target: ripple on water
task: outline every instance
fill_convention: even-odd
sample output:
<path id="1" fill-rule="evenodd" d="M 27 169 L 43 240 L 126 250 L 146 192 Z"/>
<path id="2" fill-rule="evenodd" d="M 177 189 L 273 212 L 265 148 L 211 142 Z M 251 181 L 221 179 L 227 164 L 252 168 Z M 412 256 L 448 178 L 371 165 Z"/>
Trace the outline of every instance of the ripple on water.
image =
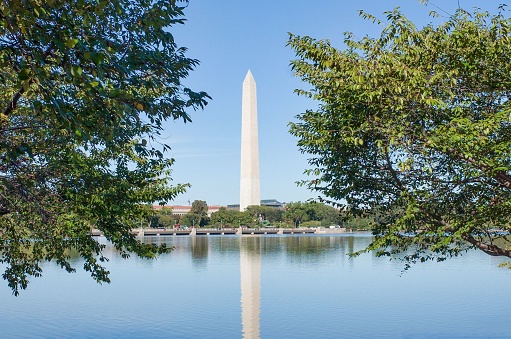
<path id="1" fill-rule="evenodd" d="M 34 337 L 77 338 L 117 337 L 130 338 L 241 338 L 242 322 L 240 248 L 248 258 L 258 255 L 260 262 L 259 287 L 260 291 L 259 325 L 261 338 L 356 338 L 493 337 L 510 338 L 511 324 L 507 319 L 511 294 L 508 287 L 510 271 L 497 268 L 498 260 L 476 252 L 454 260 L 415 266 L 401 276 L 402 264 L 398 261 L 390 261 L 367 254 L 352 261 L 345 253 L 365 247 L 371 237 L 349 236 L 279 236 L 259 237 L 162 237 L 156 240 L 176 246 L 176 251 L 153 262 L 132 257 L 126 261 L 114 256 L 107 266 L 111 271 L 112 285 L 97 285 L 84 271 L 70 275 L 50 264 L 44 267 L 44 277 L 33 281 L 20 297 L 14 299 L 5 285 L 0 291 L 2 303 L 0 338 Z"/>

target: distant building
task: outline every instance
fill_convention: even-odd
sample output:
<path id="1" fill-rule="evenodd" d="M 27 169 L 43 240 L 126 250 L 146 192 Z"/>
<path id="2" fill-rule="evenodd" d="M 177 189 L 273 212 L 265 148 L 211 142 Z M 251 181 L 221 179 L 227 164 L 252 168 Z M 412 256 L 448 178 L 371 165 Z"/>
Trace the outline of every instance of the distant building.
<path id="1" fill-rule="evenodd" d="M 260 200 L 260 205 L 262 206 L 266 206 L 271 207 L 277 209 L 282 209 L 285 207 L 285 203 L 279 202 L 278 200 L 274 199 L 266 199 L 264 200 Z M 239 211 L 240 209 L 240 204 L 231 204 L 227 205 L 227 210 L 235 210 Z"/>
<path id="2" fill-rule="evenodd" d="M 156 205 L 152 207 L 157 210 L 160 210 L 164 208 L 172 210 L 172 214 L 177 215 L 184 215 L 191 211 L 192 206 L 190 205 L 172 205 L 164 206 Z M 211 217 L 212 213 L 219 211 L 220 208 L 225 206 L 212 205 L 214 206 L 208 206 L 208 209 L 207 213 L 208 217 Z"/>
<path id="3" fill-rule="evenodd" d="M 260 204 L 263 206 L 265 206 L 272 207 L 277 209 L 281 209 L 285 207 L 285 203 L 280 202 L 275 199 L 268 199 L 264 200 L 261 200 Z"/>

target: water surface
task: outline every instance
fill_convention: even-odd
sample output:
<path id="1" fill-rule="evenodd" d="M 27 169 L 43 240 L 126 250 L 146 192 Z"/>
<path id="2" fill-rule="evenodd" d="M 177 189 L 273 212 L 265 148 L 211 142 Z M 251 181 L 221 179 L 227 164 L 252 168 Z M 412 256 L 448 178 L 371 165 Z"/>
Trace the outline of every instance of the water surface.
<path id="1" fill-rule="evenodd" d="M 109 248 L 111 261 L 106 265 L 111 272 L 112 284 L 98 285 L 81 269 L 82 263 L 78 258 L 74 264 L 78 269 L 77 274 L 68 274 L 52 264 L 45 265 L 43 278 L 33 280 L 26 291 L 22 291 L 19 297 L 13 297 L 5 282 L 0 288 L 2 307 L 0 311 L 0 338 L 37 337 L 68 338 L 112 337 L 133 338 L 152 337 L 179 338 L 350 338 L 511 338 L 510 304 L 511 298 L 511 271 L 497 267 L 501 260 L 476 251 L 448 262 L 420 264 L 401 275 L 404 264 L 368 254 L 351 260 L 346 254 L 363 248 L 372 240 L 368 235 L 336 235 L 264 236 L 211 236 L 153 237 L 146 241 L 167 243 L 176 247 L 176 251 L 152 261 L 133 257 L 124 261 Z"/>

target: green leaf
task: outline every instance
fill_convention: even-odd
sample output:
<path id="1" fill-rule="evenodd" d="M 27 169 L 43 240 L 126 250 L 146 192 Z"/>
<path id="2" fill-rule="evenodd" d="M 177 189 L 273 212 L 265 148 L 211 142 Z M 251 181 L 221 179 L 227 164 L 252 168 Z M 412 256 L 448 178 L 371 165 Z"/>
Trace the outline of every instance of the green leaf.
<path id="1" fill-rule="evenodd" d="M 103 56 L 99 53 L 91 53 L 92 55 L 92 59 L 95 64 L 98 65 L 102 62 L 103 58 Z"/>
<path id="2" fill-rule="evenodd" d="M 72 66 L 71 70 L 71 74 L 74 76 L 81 76 L 83 71 L 81 67 L 77 66 Z"/>
<path id="3" fill-rule="evenodd" d="M 65 47 L 71 48 L 75 47 L 75 46 L 78 42 L 79 40 L 75 38 L 71 38 L 73 39 L 68 39 L 65 44 L 67 46 Z"/>
<path id="4" fill-rule="evenodd" d="M 25 80 L 29 79 L 30 75 L 30 73 L 29 69 L 25 68 L 22 68 L 18 74 L 18 79 L 21 80 Z"/>

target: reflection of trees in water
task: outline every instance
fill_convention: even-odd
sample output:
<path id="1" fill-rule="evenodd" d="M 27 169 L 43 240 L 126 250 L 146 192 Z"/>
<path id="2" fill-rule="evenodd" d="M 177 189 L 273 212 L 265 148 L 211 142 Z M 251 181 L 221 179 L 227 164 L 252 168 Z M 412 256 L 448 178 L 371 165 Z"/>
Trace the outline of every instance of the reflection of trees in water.
<path id="1" fill-rule="evenodd" d="M 240 244 L 242 249 L 248 253 L 260 253 L 264 256 L 277 256 L 285 254 L 289 261 L 317 261 L 329 255 L 334 251 L 343 256 L 355 250 L 355 242 L 354 237 L 349 236 L 345 237 L 333 236 L 314 236 L 308 235 L 306 236 L 242 236 Z"/>
<path id="2" fill-rule="evenodd" d="M 285 238 L 282 236 L 269 236 L 271 237 L 266 237 L 262 238 L 262 246 L 261 244 L 262 252 L 266 255 L 273 255 L 280 254 L 282 253 L 285 246 L 282 240 L 280 240 Z"/>
<path id="3" fill-rule="evenodd" d="M 235 235 L 226 235 L 222 236 L 218 235 L 210 236 L 216 240 L 210 242 L 210 251 L 219 253 L 222 256 L 229 256 L 235 253 L 239 253 L 240 247 L 239 236 Z"/>
<path id="4" fill-rule="evenodd" d="M 164 243 L 166 243 L 165 238 L 160 236 L 147 236 L 143 238 L 143 242 L 149 244 L 153 244 L 160 245 Z"/>
<path id="5" fill-rule="evenodd" d="M 356 251 L 355 244 L 359 247 L 361 238 L 357 239 L 352 236 L 291 236 L 282 239 L 283 249 L 290 261 L 305 261 L 307 262 L 324 260 L 333 253 L 348 258 L 347 254 Z M 370 239 L 368 236 L 367 241 L 362 241 L 369 243 Z"/>
<path id="6" fill-rule="evenodd" d="M 76 249 L 73 248 L 66 251 L 66 255 L 68 255 L 68 261 L 71 265 L 71 266 L 75 267 L 83 261 L 80 254 Z"/>
<path id="7" fill-rule="evenodd" d="M 160 244 L 165 243 L 169 246 L 174 246 L 175 252 L 166 255 L 171 256 L 175 253 L 190 253 L 194 264 L 203 264 L 207 261 L 210 251 L 221 257 L 228 257 L 242 249 L 247 253 L 256 254 L 266 257 L 279 256 L 284 255 L 289 261 L 315 261 L 322 260 L 332 255 L 348 258 L 347 254 L 364 248 L 371 242 L 371 236 L 348 235 L 344 236 L 290 235 L 279 236 L 267 235 L 244 235 L 242 236 L 200 236 L 190 237 L 186 236 L 180 237 L 144 237 L 143 242 L 153 244 Z M 118 251 L 108 243 L 104 251 L 111 259 Z M 76 253 L 70 253 L 71 258 L 80 261 Z M 107 244 L 106 240 L 99 238 L 98 242 Z"/>
<path id="8" fill-rule="evenodd" d="M 321 258 L 334 252 L 344 256 L 355 251 L 362 249 L 370 243 L 372 237 L 348 236 L 317 236 L 313 235 L 293 236 L 286 235 L 282 236 L 262 235 L 245 235 L 241 236 L 198 236 L 189 238 L 190 250 L 194 259 L 206 259 L 210 250 L 222 256 L 229 256 L 234 252 L 238 252 L 242 249 L 248 253 L 256 253 L 263 256 L 268 256 L 286 254 L 288 258 L 294 259 L 313 258 L 310 260 L 315 260 Z M 181 246 L 177 245 L 176 251 Z"/>
<path id="9" fill-rule="evenodd" d="M 205 261 L 207 258 L 209 250 L 209 237 L 207 236 L 194 236 L 192 237 L 191 238 L 191 254 L 194 261 L 195 262 L 196 260 Z"/>
<path id="10" fill-rule="evenodd" d="M 344 249 L 346 245 L 346 238 L 336 237 L 320 237 L 300 236 L 295 237 L 289 237 L 284 240 L 285 247 L 286 253 L 291 254 L 295 256 L 302 256 L 306 255 L 319 256 L 328 251 L 339 248 Z"/>
<path id="11" fill-rule="evenodd" d="M 262 236 L 241 236 L 241 248 L 244 252 L 252 254 L 256 254 L 260 255 L 262 248 L 261 249 L 262 240 Z"/>
<path id="12" fill-rule="evenodd" d="M 354 251 L 354 237 L 348 237 L 347 239 L 348 253 L 353 253 Z"/>

